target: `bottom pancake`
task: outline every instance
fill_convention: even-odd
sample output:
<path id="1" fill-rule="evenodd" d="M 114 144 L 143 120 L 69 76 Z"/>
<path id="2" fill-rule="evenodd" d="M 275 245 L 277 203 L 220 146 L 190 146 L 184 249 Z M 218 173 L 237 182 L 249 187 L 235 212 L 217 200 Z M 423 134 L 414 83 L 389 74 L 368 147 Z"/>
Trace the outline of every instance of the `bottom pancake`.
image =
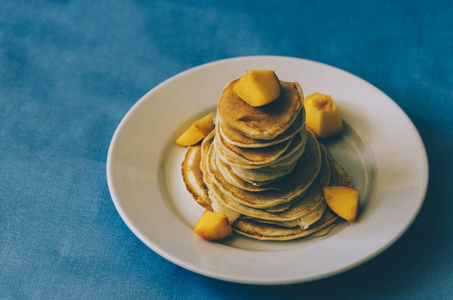
<path id="1" fill-rule="evenodd" d="M 321 219 L 308 228 L 304 229 L 300 227 L 288 228 L 276 225 L 262 223 L 246 217 L 242 217 L 233 223 L 233 229 L 238 233 L 254 239 L 263 240 L 286 241 L 309 236 L 325 229 L 332 225 L 338 218 L 328 208 L 321 218 Z"/>

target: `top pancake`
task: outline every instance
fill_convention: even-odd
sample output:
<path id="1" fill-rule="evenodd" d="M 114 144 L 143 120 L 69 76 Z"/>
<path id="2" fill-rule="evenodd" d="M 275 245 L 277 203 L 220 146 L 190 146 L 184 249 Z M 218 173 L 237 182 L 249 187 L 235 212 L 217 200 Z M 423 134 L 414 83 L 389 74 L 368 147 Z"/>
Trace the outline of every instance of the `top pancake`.
<path id="1" fill-rule="evenodd" d="M 290 82 L 280 81 L 282 87 L 280 96 L 276 100 L 269 104 L 259 107 L 254 107 L 249 105 L 233 92 L 233 87 L 237 80 L 234 80 L 226 86 L 218 103 L 217 114 L 220 119 L 224 124 L 251 139 L 268 140 L 272 140 L 289 128 L 296 118 L 298 114 L 303 107 L 303 93 L 299 84 L 295 82 Z"/>

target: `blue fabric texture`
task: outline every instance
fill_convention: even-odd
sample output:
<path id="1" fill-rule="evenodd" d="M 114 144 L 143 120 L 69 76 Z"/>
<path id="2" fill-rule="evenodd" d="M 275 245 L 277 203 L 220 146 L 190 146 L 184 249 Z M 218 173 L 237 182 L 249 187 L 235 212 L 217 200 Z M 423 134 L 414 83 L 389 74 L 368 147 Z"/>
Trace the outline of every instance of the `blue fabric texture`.
<path id="1" fill-rule="evenodd" d="M 66 1 L 1 1 L 0 17 L 0 298 L 5 299 L 272 299 L 276 298 L 389 299 L 448 299 L 453 293 L 453 228 L 449 214 L 453 209 L 453 30 L 453 5 L 451 1 L 254 1 L 250 0 L 218 1 L 101 1 L 70 0 Z M 105 172 L 108 146 L 116 127 L 133 104 L 150 89 L 171 76 L 195 66 L 220 59 L 247 55 L 279 55 L 305 58 L 329 64 L 358 75 L 381 89 L 399 104 L 418 128 L 426 147 L 430 166 L 430 182 L 425 203 L 418 217 L 406 234 L 384 253 L 357 268 L 333 277 L 308 283 L 283 286 L 258 286 L 229 283 L 201 276 L 168 262 L 143 244 L 126 226 L 115 209 L 108 190 Z"/>

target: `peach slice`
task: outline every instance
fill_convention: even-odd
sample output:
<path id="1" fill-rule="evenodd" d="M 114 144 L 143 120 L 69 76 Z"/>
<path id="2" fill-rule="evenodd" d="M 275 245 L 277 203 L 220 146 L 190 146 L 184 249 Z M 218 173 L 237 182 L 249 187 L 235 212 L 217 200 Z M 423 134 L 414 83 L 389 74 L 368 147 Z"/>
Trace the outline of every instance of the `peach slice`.
<path id="1" fill-rule="evenodd" d="M 331 96 L 319 93 L 315 93 L 304 98 L 304 103 L 306 114 L 306 126 L 319 138 L 327 138 L 338 134 L 343 131 L 343 127 L 339 109 L 332 99 Z"/>
<path id="2" fill-rule="evenodd" d="M 202 237 L 207 240 L 219 240 L 227 237 L 232 235 L 233 233 L 231 225 L 226 215 L 210 211 L 205 211 L 198 221 L 193 231 Z"/>
<path id="3" fill-rule="evenodd" d="M 350 223 L 354 223 L 356 219 L 358 213 L 359 205 L 359 193 L 357 189 L 351 187 L 341 186 L 329 186 L 327 187 L 323 187 L 323 191 L 326 202 L 333 212 L 334 212 L 342 218 L 346 220 Z"/>
<path id="4" fill-rule="evenodd" d="M 252 70 L 247 73 L 238 79 L 234 86 L 233 90 L 239 97 L 250 105 L 256 107 L 262 106 L 271 103 L 279 97 L 281 92 L 281 84 L 273 70 Z"/>
<path id="5" fill-rule="evenodd" d="M 176 139 L 176 144 L 183 146 L 189 146 L 193 145 L 197 143 L 205 137 L 212 131 L 214 127 L 213 120 L 213 113 L 211 113 L 196 121 L 180 136 Z"/>
<path id="6" fill-rule="evenodd" d="M 206 137 L 214 128 L 213 117 L 213 113 L 210 113 L 204 117 L 194 122 L 193 125 L 201 130 Z"/>
<path id="7" fill-rule="evenodd" d="M 201 130 L 197 127 L 195 125 L 191 125 L 191 127 L 184 132 L 175 142 L 177 144 L 183 146 L 189 146 L 193 145 L 197 143 L 205 137 L 205 136 Z"/>

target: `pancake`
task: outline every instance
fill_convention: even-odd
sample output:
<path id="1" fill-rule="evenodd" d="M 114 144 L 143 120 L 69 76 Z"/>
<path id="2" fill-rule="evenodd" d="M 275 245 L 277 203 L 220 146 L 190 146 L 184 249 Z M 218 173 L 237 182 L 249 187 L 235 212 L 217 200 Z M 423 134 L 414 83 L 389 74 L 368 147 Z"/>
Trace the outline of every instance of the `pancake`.
<path id="1" fill-rule="evenodd" d="M 181 166 L 181 171 L 183 180 L 185 184 L 186 188 L 189 192 L 194 200 L 203 208 L 212 211 L 211 200 L 209 196 L 208 189 L 204 182 L 202 172 L 200 166 L 202 153 L 200 144 L 196 145 L 188 148 Z"/>
<path id="2" fill-rule="evenodd" d="M 238 167 L 234 164 L 229 163 L 225 163 L 224 158 L 220 150 L 216 152 L 217 167 L 229 183 L 237 187 L 252 191 L 266 190 L 270 189 L 279 190 L 286 189 L 292 181 L 290 180 L 283 180 L 285 176 L 292 172 L 305 150 L 307 142 L 306 141 L 311 139 L 311 145 L 316 145 L 315 137 L 310 133 L 308 133 L 309 137 L 302 142 L 295 151 L 289 147 L 288 154 L 285 154 L 271 165 L 266 165 L 258 169 L 256 165 L 251 170 L 248 165 L 244 168 Z M 258 188 L 253 188 L 248 185 L 251 185 Z"/>
<path id="3" fill-rule="evenodd" d="M 286 175 L 288 173 L 278 173 L 278 177 L 274 180 L 268 176 L 264 178 L 264 181 L 255 181 L 240 177 L 232 167 L 221 160 L 217 152 L 215 156 L 215 162 L 216 166 L 226 181 L 230 184 L 236 187 L 247 191 L 256 192 L 268 190 L 279 190 L 281 191 L 289 188 L 291 183 L 289 179 L 290 174 Z M 294 165 L 289 167 L 294 168 L 297 162 L 297 160 Z M 265 173 L 261 173 L 263 177 L 268 174 Z M 260 174 L 258 171 L 255 173 Z"/>
<path id="4" fill-rule="evenodd" d="M 297 156 L 292 163 L 286 166 L 282 166 L 278 168 L 272 169 L 267 169 L 267 171 L 261 170 L 246 169 L 234 167 L 230 168 L 237 176 L 243 180 L 251 183 L 258 186 L 270 184 L 279 181 L 283 177 L 291 173 L 294 169 L 297 163 Z"/>
<path id="5" fill-rule="evenodd" d="M 308 213 L 302 216 L 297 219 L 288 221 L 279 221 L 257 220 L 266 223 L 277 225 L 289 228 L 298 227 L 306 229 L 311 225 L 318 221 L 321 218 L 325 211 L 327 207 L 327 205 L 325 201 L 321 201 L 318 206 L 313 209 Z"/>
<path id="6" fill-rule="evenodd" d="M 328 233 L 331 228 L 335 225 L 335 221 L 339 218 L 327 207 L 322 217 L 316 222 L 307 228 L 298 227 L 289 228 L 273 224 L 264 223 L 252 218 L 243 215 L 232 224 L 234 231 L 240 234 L 254 239 L 263 240 L 269 240 L 282 241 L 311 236 L 318 236 Z M 330 170 L 331 176 L 330 185 L 340 185 L 351 186 L 351 179 L 347 173 L 333 158 L 327 150 L 325 151 L 330 163 Z"/>
<path id="7" fill-rule="evenodd" d="M 273 148 L 273 146 L 262 148 L 244 148 L 233 146 L 228 150 L 224 148 L 228 148 L 222 144 L 222 138 L 217 138 L 218 130 L 216 134 L 215 147 L 221 159 L 230 166 L 245 169 L 259 169 L 266 173 L 266 167 L 273 167 L 268 170 L 272 172 L 277 171 L 279 166 L 282 167 L 290 165 L 293 162 L 298 159 L 304 150 L 307 137 L 306 131 L 302 130 L 291 139 L 289 144 L 284 151 L 276 151 L 269 155 L 266 150 L 268 148 Z M 240 158 L 237 157 L 238 154 L 243 156 Z M 257 150 L 255 154 L 253 154 L 254 150 Z M 237 152 L 235 154 L 230 152 Z"/>
<path id="8" fill-rule="evenodd" d="M 323 149 L 327 156 L 330 162 L 332 176 L 331 177 L 330 186 L 343 186 L 352 187 L 352 181 L 349 175 L 345 169 L 339 165 L 331 154 L 329 150 L 322 144 L 320 144 L 322 149 Z"/>
<path id="9" fill-rule="evenodd" d="M 306 218 L 304 217 L 319 209 L 317 218 L 313 220 L 310 224 L 315 222 L 321 217 L 325 209 L 325 202 L 323 196 L 322 187 L 328 185 L 330 180 L 330 175 L 331 169 L 329 159 L 326 153 L 323 153 L 321 169 L 315 181 L 310 186 L 306 193 L 295 202 L 288 210 L 281 212 L 271 212 L 264 210 L 256 209 L 242 204 L 227 197 L 218 191 L 216 186 L 209 186 L 209 190 L 213 189 L 219 202 L 220 202 L 225 206 L 246 216 L 264 221 L 272 221 L 276 223 L 280 222 L 280 225 L 292 227 L 302 223 L 306 226 Z M 284 222 L 288 222 L 285 224 L 281 224 Z"/>
<path id="10" fill-rule="evenodd" d="M 294 199 L 289 202 L 280 204 L 275 206 L 263 209 L 263 211 L 272 212 L 270 213 L 279 212 L 283 212 L 288 210 L 297 202 L 303 197 L 305 196 L 305 193 L 302 193 L 300 196 Z"/>
<path id="11" fill-rule="evenodd" d="M 233 88 L 237 79 L 229 83 L 224 89 L 219 101 L 217 109 L 217 115 L 222 122 L 230 128 L 251 139 L 270 140 L 274 139 L 288 129 L 294 121 L 303 107 L 303 101 L 304 99 L 302 90 L 299 84 L 294 82 L 290 82 L 280 81 L 281 87 L 281 94 L 276 100 L 266 105 L 258 107 L 254 107 L 248 104 L 233 92 Z"/>
<path id="12" fill-rule="evenodd" d="M 268 147 L 285 141 L 293 137 L 305 127 L 305 110 L 302 108 L 294 121 L 289 128 L 272 140 L 268 140 L 254 139 L 247 137 L 235 130 L 229 127 L 221 121 L 219 117 L 217 118 L 216 127 L 219 133 L 222 137 L 228 144 L 240 147 L 247 148 L 257 148 Z"/>
<path id="13" fill-rule="evenodd" d="M 215 163 L 217 167 L 221 174 L 228 183 L 240 189 L 252 192 L 257 192 L 269 190 L 282 190 L 286 189 L 286 185 L 278 183 L 274 184 L 272 183 L 259 185 L 253 182 L 253 183 L 244 180 L 235 174 L 232 170 L 230 166 L 226 164 L 221 160 L 219 159 L 219 155 L 215 155 Z"/>
<path id="14" fill-rule="evenodd" d="M 240 147 L 227 143 L 218 132 L 215 137 L 216 143 L 219 149 L 229 161 L 236 162 L 240 164 L 251 165 L 262 165 L 268 164 L 274 161 L 284 154 L 290 145 L 294 147 L 301 142 L 301 137 L 297 135 L 295 137 L 297 138 L 292 138 L 277 144 L 266 147 L 256 148 L 250 148 Z"/>
<path id="15" fill-rule="evenodd" d="M 292 139 L 291 143 L 283 153 L 279 156 L 275 155 L 262 163 L 245 163 L 245 158 L 239 161 L 233 157 L 229 156 L 231 152 L 225 153 L 224 151 L 225 147 L 221 145 L 217 137 L 218 131 L 216 133 L 216 138 L 213 144 L 215 148 L 216 154 L 217 166 L 229 183 L 237 187 L 252 191 L 271 189 L 281 189 L 275 186 L 269 186 L 272 182 L 277 182 L 285 176 L 292 172 L 296 165 L 297 161 L 303 153 L 305 149 L 307 138 L 306 130 L 304 129 Z M 243 153 L 250 151 L 250 157 L 253 157 L 252 153 L 254 149 L 245 149 L 233 146 L 231 147 Z M 259 188 L 257 189 L 248 187 L 249 184 Z M 241 184 L 241 180 L 247 182 L 245 185 Z M 256 158 L 261 156 L 259 150 Z"/>
<path id="16" fill-rule="evenodd" d="M 231 169 L 236 175 L 242 179 L 251 183 L 259 186 L 264 184 L 268 184 L 279 180 L 293 171 L 299 159 L 304 152 L 306 144 L 306 139 L 305 141 L 297 146 L 299 147 L 295 149 L 291 149 L 288 154 L 283 156 L 271 164 L 266 165 L 257 169 L 255 165 L 254 168 L 250 168 L 249 166 L 239 167 L 235 165 L 231 165 Z"/>
<path id="17" fill-rule="evenodd" d="M 202 168 L 203 176 L 208 187 L 215 186 L 223 194 L 227 197 L 247 206 L 262 209 L 272 207 L 283 203 L 287 203 L 303 194 L 315 179 L 321 167 L 321 150 L 316 138 L 311 136 L 307 142 L 306 150 L 297 163 L 294 174 L 288 178 L 288 188 L 282 191 L 274 190 L 259 192 L 249 192 L 233 186 L 227 182 L 215 165 L 215 153 L 212 144 L 213 136 L 208 136 L 202 144 L 203 158 Z"/>
<path id="18" fill-rule="evenodd" d="M 237 219 L 241 217 L 240 213 L 229 208 L 225 206 L 218 201 L 215 195 L 213 195 L 209 190 L 209 194 L 211 201 L 211 207 L 213 208 L 210 210 L 218 213 L 222 213 L 226 215 L 228 219 L 231 224 L 234 223 Z"/>
<path id="19" fill-rule="evenodd" d="M 327 209 L 319 220 L 310 227 L 305 229 L 298 227 L 288 228 L 277 225 L 264 223 L 257 221 L 247 217 L 241 217 L 233 223 L 233 230 L 240 234 L 254 239 L 263 240 L 286 241 L 309 236 L 325 229 L 332 225 L 338 218 L 328 209 Z"/>

